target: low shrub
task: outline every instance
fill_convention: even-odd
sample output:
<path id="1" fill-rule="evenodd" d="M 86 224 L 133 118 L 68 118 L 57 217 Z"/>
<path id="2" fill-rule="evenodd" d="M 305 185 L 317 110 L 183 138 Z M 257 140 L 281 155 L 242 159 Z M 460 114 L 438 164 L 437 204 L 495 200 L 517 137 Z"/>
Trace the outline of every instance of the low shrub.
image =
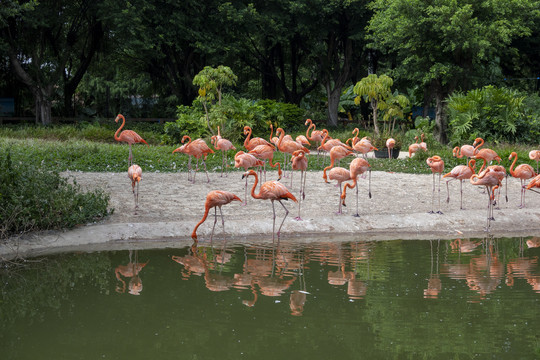
<path id="1" fill-rule="evenodd" d="M 12 160 L 10 152 L 8 151 L 0 157 L 0 240 L 15 234 L 21 234 L 29 231 L 68 228 L 100 219 L 111 213 L 108 209 L 109 195 L 99 190 L 83 193 L 77 183 L 71 183 L 57 172 L 45 170 L 31 166 L 24 162 Z"/>

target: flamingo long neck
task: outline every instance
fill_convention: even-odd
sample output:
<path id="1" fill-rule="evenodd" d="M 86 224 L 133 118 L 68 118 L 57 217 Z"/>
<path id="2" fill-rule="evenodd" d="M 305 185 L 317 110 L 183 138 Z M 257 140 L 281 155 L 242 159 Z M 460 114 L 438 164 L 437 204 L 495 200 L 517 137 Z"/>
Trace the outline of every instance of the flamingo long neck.
<path id="1" fill-rule="evenodd" d="M 513 167 L 514 167 L 517 160 L 517 153 L 514 157 L 514 159 L 509 169 L 510 174 L 513 176 L 515 176 L 515 173 Z"/>
<path id="2" fill-rule="evenodd" d="M 358 136 L 359 132 L 359 129 L 357 128 L 355 128 L 352 133 L 354 136 L 352 140 L 352 144 L 354 145 L 357 141 Z"/>
<path id="3" fill-rule="evenodd" d="M 270 143 L 272 143 L 273 127 L 273 126 L 274 125 L 270 124 L 271 133 L 269 139 L 270 139 Z M 276 133 L 277 135 L 277 130 Z"/>
<path id="4" fill-rule="evenodd" d="M 202 218 L 196 225 L 191 235 L 192 239 L 197 239 L 197 237 L 196 232 L 199 226 L 207 219 L 210 208 L 207 204 L 205 207 L 205 212 Z"/>
<path id="5" fill-rule="evenodd" d="M 325 143 L 328 137 L 328 132 L 326 129 L 324 130 L 323 131 L 324 136 L 320 146 L 323 146 Z"/>
<path id="6" fill-rule="evenodd" d="M 307 130 L 306 131 L 306 136 L 309 140 L 313 141 L 312 137 L 309 134 L 310 129 L 313 129 L 312 132 L 312 134 L 314 129 L 315 130 L 315 124 L 314 124 L 310 122 Z"/>
<path id="7" fill-rule="evenodd" d="M 120 132 L 123 127 L 124 127 L 125 123 L 125 117 L 121 115 L 118 116 L 121 117 L 122 121 L 122 123 L 121 125 L 117 130 L 114 135 L 114 139 L 118 141 L 119 140 L 120 140 L 118 135 L 119 135 Z"/>
<path id="8" fill-rule="evenodd" d="M 468 165 L 471 170 L 473 174 L 475 174 L 475 170 L 476 162 L 474 159 L 471 159 L 468 164 Z"/>
<path id="9" fill-rule="evenodd" d="M 474 149 L 475 154 L 479 149 L 480 147 L 484 145 L 484 141 L 485 140 L 481 139 L 478 144 Z"/>
<path id="10" fill-rule="evenodd" d="M 278 129 L 276 132 L 276 136 L 279 132 L 279 135 L 280 133 L 277 145 L 278 149 L 282 148 L 281 147 L 281 145 L 284 135 L 284 130 L 282 130 Z"/>
<path id="11" fill-rule="evenodd" d="M 187 149 L 187 147 L 192 141 L 191 137 L 186 135 L 185 137 L 184 135 L 183 141 L 186 137 L 188 139 L 188 143 L 186 145 L 185 143 L 186 147 Z M 184 141 L 181 142 L 184 143 Z"/>
<path id="12" fill-rule="evenodd" d="M 246 150 L 249 145 L 250 138 L 252 133 L 252 129 L 248 127 L 247 130 L 248 128 L 248 133 L 246 138 L 244 142 L 244 148 L 245 146 Z"/>
<path id="13" fill-rule="evenodd" d="M 258 181 L 258 177 L 256 173 L 252 174 L 249 174 L 254 176 L 255 180 L 251 190 L 251 196 L 256 199 L 260 199 L 261 198 L 260 194 L 260 190 L 258 195 L 257 193 L 256 195 L 255 190 L 256 189 L 259 179 Z"/>

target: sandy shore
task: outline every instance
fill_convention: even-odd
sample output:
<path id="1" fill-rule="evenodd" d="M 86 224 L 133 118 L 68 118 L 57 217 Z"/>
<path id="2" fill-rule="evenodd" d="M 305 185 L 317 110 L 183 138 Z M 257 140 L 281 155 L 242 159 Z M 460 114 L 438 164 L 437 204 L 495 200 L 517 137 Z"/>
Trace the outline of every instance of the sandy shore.
<path id="1" fill-rule="evenodd" d="M 301 221 L 293 220 L 298 214 L 298 204 L 291 201 L 284 203 L 290 212 L 281 230 L 281 240 L 309 241 L 313 239 L 338 240 L 354 238 L 358 240 L 480 238 L 486 236 L 487 196 L 481 188 L 464 181 L 463 205 L 466 210 L 460 210 L 459 181 L 450 182 L 450 203 L 446 202 L 446 180 L 441 181 L 441 214 L 428 214 L 432 207 L 432 175 L 418 175 L 372 171 L 371 180 L 372 199 L 368 198 L 368 178 L 359 181 L 359 217 L 352 216 L 356 211 L 355 191 L 348 192 L 346 207 L 341 215 L 337 214 L 339 197 L 335 183 L 327 184 L 322 180 L 322 171 L 307 172 L 305 200 L 301 204 Z M 9 257 L 16 253 L 29 256 L 65 251 L 121 248 L 126 246 L 155 247 L 183 246 L 191 242 L 190 233 L 203 214 L 206 195 L 211 190 L 226 190 L 234 193 L 244 200 L 244 182 L 241 171 L 234 171 L 221 178 L 219 172 L 210 173 L 210 184 L 203 173 L 197 173 L 195 185 L 187 181 L 187 173 L 144 173 L 140 188 L 140 208 L 135 212 L 130 182 L 126 173 L 98 173 L 66 172 L 63 176 L 72 177 L 85 189 L 100 188 L 111 194 L 110 206 L 115 209 L 113 215 L 101 222 L 78 227 L 72 230 L 32 234 L 0 246 L 0 256 Z M 520 209 L 520 181 L 509 176 L 507 189 L 509 202 L 505 201 L 504 187 L 489 233 L 496 237 L 540 235 L 540 195 L 530 192 L 526 193 L 526 208 Z M 218 220 L 214 238 L 229 238 L 235 242 L 272 241 L 272 207 L 270 201 L 252 199 L 248 192 L 247 206 L 234 202 L 223 207 L 225 219 L 225 235 Z M 200 242 L 209 241 L 213 223 L 213 211 L 198 231 Z M 298 197 L 300 173 L 294 172 L 291 192 Z M 286 212 L 276 201 L 277 222 L 281 221 Z M 268 172 L 266 180 L 276 180 L 277 172 Z M 284 177 L 281 181 L 289 187 L 291 179 Z M 436 191 L 434 207 L 438 211 L 438 200 Z M 253 183 L 253 177 L 249 177 L 249 189 Z"/>

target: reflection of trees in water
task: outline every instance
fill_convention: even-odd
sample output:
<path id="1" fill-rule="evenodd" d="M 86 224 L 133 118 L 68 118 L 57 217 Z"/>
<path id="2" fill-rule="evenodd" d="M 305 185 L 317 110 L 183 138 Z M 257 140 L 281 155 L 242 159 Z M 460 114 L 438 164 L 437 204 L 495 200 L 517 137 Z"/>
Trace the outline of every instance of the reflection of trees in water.
<path id="1" fill-rule="evenodd" d="M 110 270 L 112 266 L 108 253 L 70 253 L 34 259 L 26 259 L 22 261 L 6 262 L 0 262 L 0 290 L 1 297 L 0 316 L 0 327 L 6 326 L 18 319 L 23 317 L 39 319 L 46 309 L 58 309 L 70 301 L 74 288 L 85 287 L 95 287 L 97 291 L 104 294 L 108 293 L 111 285 Z"/>

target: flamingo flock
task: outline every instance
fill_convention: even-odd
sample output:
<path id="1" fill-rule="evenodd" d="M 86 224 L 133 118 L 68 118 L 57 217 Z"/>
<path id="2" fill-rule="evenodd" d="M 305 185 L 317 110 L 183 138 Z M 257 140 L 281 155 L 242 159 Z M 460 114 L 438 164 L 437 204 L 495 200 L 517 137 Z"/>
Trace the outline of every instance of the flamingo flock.
<path id="1" fill-rule="evenodd" d="M 249 176 L 255 178 L 250 193 L 253 200 L 271 200 L 273 215 L 273 239 L 277 234 L 278 240 L 289 211 L 283 201 L 291 200 L 298 203 L 298 215 L 294 219 L 302 222 L 301 205 L 306 196 L 305 187 L 310 141 L 316 144 L 318 160 L 321 151 L 329 154 L 330 164 L 323 169 L 323 182 L 334 181 L 339 189 L 337 214 L 342 214 L 346 199 L 346 190 L 356 188 L 356 212 L 354 216 L 359 217 L 358 177 L 371 176 L 371 167 L 366 157 L 367 153 L 376 149 L 367 137 L 358 140 L 359 129 L 352 130 L 354 137 L 344 142 L 330 136 L 328 130 L 317 130 L 310 118 L 305 123 L 307 127 L 306 136 L 301 135 L 294 139 L 281 128 L 276 129 L 276 137 L 272 138 L 273 128 L 271 124 L 270 142 L 260 137 L 252 137 L 252 129 L 248 126 L 244 126 L 244 150 L 237 151 L 234 157 L 234 167 L 244 169 L 245 188 L 244 201 L 234 194 L 224 190 L 212 190 L 207 194 L 203 218 L 195 225 L 192 234 L 192 240 L 197 241 L 197 230 L 206 220 L 210 210 L 214 208 L 214 223 L 211 235 L 212 239 L 217 221 L 217 208 L 219 208 L 222 222 L 223 232 L 225 222 L 221 207 L 238 200 L 243 206 L 247 205 Z M 431 213 L 442 214 L 440 202 L 440 185 L 441 179 L 447 178 L 447 202 L 450 202 L 449 182 L 455 180 L 460 181 L 460 209 L 463 210 L 463 182 L 468 179 L 472 185 L 485 187 L 488 199 L 487 231 L 493 218 L 493 208 L 497 203 L 495 199 L 497 190 L 499 195 L 502 182 L 507 176 L 506 169 L 500 165 L 490 165 L 494 161 L 500 163 L 501 159 L 494 150 L 483 148 L 484 140 L 478 137 L 471 146 L 467 144 L 453 148 L 453 156 L 466 159 L 466 165 L 458 165 L 444 175 L 444 160 L 439 156 L 435 155 L 428 158 L 426 162 L 433 174 Z M 186 134 L 181 141 L 182 145 L 172 152 L 188 154 L 188 181 L 194 183 L 200 160 L 202 161 L 208 182 L 211 182 L 206 166 L 207 155 L 215 153 L 202 138 L 193 140 Z M 115 118 L 116 123 L 121 119 L 122 123 L 114 135 L 115 140 L 129 143 L 128 176 L 131 181 L 135 204 L 135 210 L 139 208 L 138 192 L 139 184 L 142 178 L 142 169 L 132 162 L 133 158 L 131 146 L 136 143 L 149 144 L 136 133 L 130 130 L 120 132 L 125 125 L 125 118 L 120 114 Z M 540 193 L 540 175 L 528 164 L 516 165 L 517 155 L 514 151 L 509 158 L 512 162 L 509 172 L 512 177 L 519 178 L 521 182 L 521 199 L 520 208 L 525 207 L 525 194 L 527 190 Z M 218 135 L 211 137 L 211 144 L 215 150 L 222 152 L 221 177 L 227 176 L 227 153 L 232 150 L 236 150 L 231 141 L 222 138 L 218 127 Z M 419 138 L 415 136 L 415 142 L 409 146 L 409 157 L 413 156 L 418 150 L 427 151 L 427 145 L 424 141 L 424 133 Z M 266 162 L 273 168 L 278 167 L 278 179 L 266 181 Z M 291 191 L 293 184 L 293 175 L 294 171 L 300 171 L 300 184 L 297 198 Z M 276 232 L 276 201 L 280 203 L 285 212 Z M 290 181 L 289 188 L 280 181 L 285 167 L 290 166 Z M 354 157 L 347 169 L 335 165 L 339 160 L 349 156 Z M 390 160 L 396 141 L 390 137 L 386 142 Z M 284 154 L 285 163 L 274 162 L 274 155 L 277 150 Z M 540 150 L 534 150 L 529 153 L 530 158 L 538 163 L 540 159 Z M 435 211 L 436 174 L 438 177 L 438 211 Z M 191 157 L 195 157 L 197 162 L 194 170 L 191 166 Z M 475 172 L 478 159 L 483 161 L 479 171 Z M 368 194 L 371 199 L 371 180 Z M 292 158 L 287 162 L 287 154 Z M 254 170 L 258 168 L 259 174 Z"/>

